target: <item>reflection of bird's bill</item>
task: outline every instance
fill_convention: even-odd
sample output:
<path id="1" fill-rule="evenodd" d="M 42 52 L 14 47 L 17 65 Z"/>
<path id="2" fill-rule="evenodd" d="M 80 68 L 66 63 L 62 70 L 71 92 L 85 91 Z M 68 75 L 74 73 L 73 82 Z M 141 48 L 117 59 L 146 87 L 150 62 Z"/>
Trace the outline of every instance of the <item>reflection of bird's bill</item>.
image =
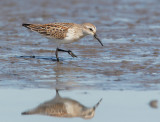
<path id="1" fill-rule="evenodd" d="M 94 34 L 94 38 L 98 40 L 101 45 L 103 46 L 102 42 L 101 41 L 97 36 L 98 35 Z"/>
<path id="2" fill-rule="evenodd" d="M 99 101 L 93 108 L 95 110 L 98 106 L 102 100 L 102 97 Z"/>

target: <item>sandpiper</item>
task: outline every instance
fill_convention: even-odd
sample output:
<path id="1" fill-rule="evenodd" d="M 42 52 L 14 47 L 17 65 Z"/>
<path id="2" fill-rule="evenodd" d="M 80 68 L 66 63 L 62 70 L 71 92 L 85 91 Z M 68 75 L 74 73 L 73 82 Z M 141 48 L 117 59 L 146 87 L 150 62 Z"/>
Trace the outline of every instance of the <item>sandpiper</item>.
<path id="1" fill-rule="evenodd" d="M 57 61 L 59 62 L 58 53 L 58 51 L 64 52 L 68 52 L 72 57 L 78 57 L 70 50 L 64 50 L 59 48 L 60 45 L 62 44 L 66 44 L 70 43 L 75 42 L 88 35 L 91 35 L 100 42 L 101 45 L 103 46 L 103 45 L 99 38 L 97 37 L 96 32 L 96 28 L 93 24 L 89 23 L 78 24 L 72 23 L 51 23 L 47 24 L 23 24 L 21 25 L 33 31 L 37 32 L 46 37 L 50 39 L 53 39 L 57 46 L 55 54 L 56 56 Z"/>
<path id="2" fill-rule="evenodd" d="M 56 96 L 51 100 L 45 102 L 41 104 L 35 108 L 21 113 L 23 115 L 27 115 L 38 114 L 51 116 L 60 117 L 65 117 L 69 118 L 74 117 L 80 117 L 84 119 L 90 119 L 94 117 L 95 111 L 98 106 L 102 100 L 102 99 L 99 100 L 97 104 L 92 107 L 87 107 L 83 105 L 77 101 L 70 98 L 62 97 L 59 95 L 58 90 L 56 90 Z"/>

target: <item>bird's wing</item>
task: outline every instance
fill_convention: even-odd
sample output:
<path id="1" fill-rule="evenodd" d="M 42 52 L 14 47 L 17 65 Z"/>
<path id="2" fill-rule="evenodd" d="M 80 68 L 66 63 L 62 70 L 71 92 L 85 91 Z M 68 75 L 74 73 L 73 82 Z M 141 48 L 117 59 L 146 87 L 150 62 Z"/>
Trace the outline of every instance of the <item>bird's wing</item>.
<path id="1" fill-rule="evenodd" d="M 67 33 L 69 28 L 75 24 L 72 23 L 51 23 L 47 24 L 23 24 L 21 25 L 33 31 L 35 31 L 47 37 L 51 38 L 60 39 L 64 39 L 66 37 L 66 33 Z"/>
<path id="2" fill-rule="evenodd" d="M 42 113 L 40 114 L 45 114 L 51 116 L 64 117 L 68 116 L 67 109 L 66 111 L 66 106 L 62 103 L 57 103 L 53 104 L 41 106 L 39 108 Z M 44 112 L 41 111 L 44 110 Z"/>

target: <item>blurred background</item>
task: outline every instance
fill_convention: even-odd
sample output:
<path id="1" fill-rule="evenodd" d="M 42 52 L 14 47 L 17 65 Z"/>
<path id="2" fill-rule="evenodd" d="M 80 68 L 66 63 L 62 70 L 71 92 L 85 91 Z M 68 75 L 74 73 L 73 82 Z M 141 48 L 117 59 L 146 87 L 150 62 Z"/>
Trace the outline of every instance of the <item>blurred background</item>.
<path id="1" fill-rule="evenodd" d="M 87 106 L 92 106 L 101 98 L 103 98 L 102 102 L 98 108 L 94 118 L 89 121 L 106 121 L 106 114 L 109 115 L 108 121 L 114 122 L 117 121 L 141 121 L 149 122 L 151 121 L 158 122 L 160 119 L 158 115 L 159 111 L 158 107 L 160 95 L 160 35 L 160 0 L 1 0 L 0 3 L 0 88 L 2 101 L 0 101 L 0 105 L 3 105 L 0 111 L 0 121 L 4 122 L 15 121 L 42 121 L 47 119 L 49 121 L 59 120 L 59 118 L 54 118 L 39 116 L 34 116 L 23 117 L 20 113 L 29 108 L 35 107 L 40 103 L 54 97 L 55 93 L 54 89 L 61 89 L 66 96 L 77 100 Z M 89 22 L 97 26 L 97 34 L 104 44 L 104 48 L 95 40 L 92 37 L 88 36 L 75 43 L 68 45 L 62 45 L 61 49 L 71 49 L 79 58 L 73 58 L 69 55 L 64 53 L 59 54 L 61 62 L 59 63 L 51 60 L 55 58 L 55 52 L 56 46 L 50 41 L 36 33 L 32 32 L 21 26 L 24 23 L 44 24 L 45 23 L 64 22 L 82 23 Z M 69 121 L 85 121 L 82 119 L 69 119 Z M 16 98 L 12 105 L 11 102 L 12 98 Z M 38 99 L 35 95 L 39 95 L 42 99 Z M 152 109 L 149 105 L 154 106 Z M 61 121 L 68 120 L 60 119 Z M 51 93 L 53 91 L 53 97 Z"/>

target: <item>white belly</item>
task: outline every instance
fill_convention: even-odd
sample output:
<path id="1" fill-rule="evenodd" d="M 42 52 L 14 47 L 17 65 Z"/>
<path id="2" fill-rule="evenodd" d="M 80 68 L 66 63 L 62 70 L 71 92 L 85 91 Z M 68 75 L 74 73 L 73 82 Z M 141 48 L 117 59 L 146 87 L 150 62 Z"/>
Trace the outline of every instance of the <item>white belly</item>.
<path id="1" fill-rule="evenodd" d="M 60 42 L 65 44 L 66 42 L 66 44 L 69 43 L 75 42 L 79 40 L 84 37 L 84 35 L 82 31 L 80 30 L 70 29 L 69 28 L 65 38 Z"/>

